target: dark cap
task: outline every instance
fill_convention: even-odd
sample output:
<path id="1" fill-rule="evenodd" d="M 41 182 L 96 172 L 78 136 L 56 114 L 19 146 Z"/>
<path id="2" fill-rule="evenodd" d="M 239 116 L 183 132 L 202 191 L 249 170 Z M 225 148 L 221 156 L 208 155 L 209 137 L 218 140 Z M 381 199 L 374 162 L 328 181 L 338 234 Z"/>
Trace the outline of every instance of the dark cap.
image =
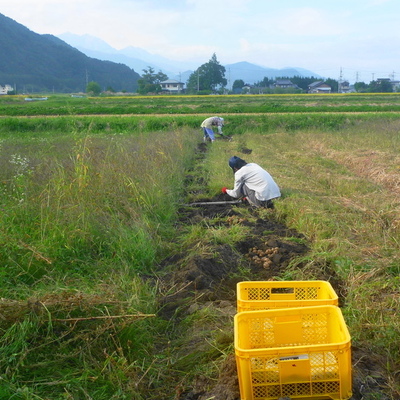
<path id="1" fill-rule="evenodd" d="M 233 169 L 239 169 L 245 165 L 247 164 L 246 161 L 236 156 L 234 156 L 229 159 L 229 166 Z"/>

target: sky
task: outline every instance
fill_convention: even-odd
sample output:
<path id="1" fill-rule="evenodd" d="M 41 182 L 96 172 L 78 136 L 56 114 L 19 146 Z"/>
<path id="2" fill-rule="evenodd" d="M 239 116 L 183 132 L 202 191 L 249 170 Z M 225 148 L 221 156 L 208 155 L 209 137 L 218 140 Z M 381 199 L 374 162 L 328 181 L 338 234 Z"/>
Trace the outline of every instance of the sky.
<path id="1" fill-rule="evenodd" d="M 322 76 L 337 79 L 368 82 L 380 78 L 400 79 L 400 0 L 394 0 L 12 0 L 0 0 L 0 12 L 36 33 L 58 35 L 69 32 L 78 35 L 90 35 L 101 39 L 117 50 L 132 46 L 176 61 L 202 64 L 208 62 L 214 53 L 221 65 L 245 61 L 270 68 L 298 67 L 310 70 Z"/>

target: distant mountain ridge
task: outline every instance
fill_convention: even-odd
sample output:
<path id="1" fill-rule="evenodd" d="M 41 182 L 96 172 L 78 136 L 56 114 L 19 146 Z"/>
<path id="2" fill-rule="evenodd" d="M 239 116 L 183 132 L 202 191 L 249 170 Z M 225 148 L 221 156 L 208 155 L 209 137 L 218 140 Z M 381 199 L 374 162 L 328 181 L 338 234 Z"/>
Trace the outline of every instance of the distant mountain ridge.
<path id="1" fill-rule="evenodd" d="M 0 13 L 0 51 L 3 55 L 0 59 L 0 85 L 8 84 L 16 87 L 18 92 L 78 92 L 85 91 L 87 83 L 91 81 L 97 81 L 103 90 L 110 88 L 117 91 L 136 92 L 142 70 L 150 66 L 157 72 L 161 70 L 170 78 L 186 83 L 190 75 L 201 65 L 194 65 L 190 63 L 174 61 L 158 55 L 152 54 L 140 48 L 130 47 L 117 51 L 101 39 L 87 35 L 80 36 L 68 33 L 58 36 L 38 34 Z M 226 71 L 225 76 L 228 82 L 228 88 L 232 87 L 234 81 L 240 79 L 247 84 L 253 84 L 266 78 L 273 79 L 277 77 L 310 76 L 318 78 L 318 74 L 299 68 L 273 69 L 243 61 L 236 63 L 225 65 Z"/>
<path id="2" fill-rule="evenodd" d="M 0 57 L 0 85 L 9 84 L 16 87 L 19 92 L 55 91 L 60 92 L 80 92 L 86 90 L 86 86 L 89 81 L 96 81 L 104 90 L 110 87 L 117 91 L 125 90 L 131 92 L 136 91 L 139 74 L 124 64 L 119 64 L 108 61 L 102 61 L 89 57 L 60 39 L 52 35 L 40 35 L 33 32 L 24 26 L 0 13 L 0 53 L 4 56 Z"/>
<path id="3" fill-rule="evenodd" d="M 296 76 L 307 77 L 319 77 L 319 75 L 307 70 L 299 68 L 293 68 L 289 67 L 281 69 L 268 68 L 246 62 L 239 62 L 237 63 L 225 65 L 226 71 L 225 77 L 232 83 L 236 80 L 241 79 L 247 84 L 253 84 L 262 80 L 266 77 L 270 79 L 275 79 L 279 77 L 288 77 L 288 78 Z"/>
<path id="4" fill-rule="evenodd" d="M 70 33 L 65 33 L 58 36 L 59 38 L 88 56 L 102 60 L 107 60 L 125 64 L 140 74 L 150 66 L 157 72 L 161 70 L 171 78 L 179 77 L 179 73 L 194 68 L 198 66 L 188 63 L 175 62 L 164 57 L 152 54 L 143 49 L 131 46 L 125 48 L 121 50 L 115 49 L 99 38 L 88 35 L 77 35 Z"/>
<path id="5" fill-rule="evenodd" d="M 157 72 L 161 70 L 163 72 L 171 78 L 186 83 L 191 73 L 200 66 L 171 60 L 160 56 L 154 55 L 142 49 L 134 47 L 128 47 L 121 50 L 117 50 L 113 48 L 101 39 L 88 35 L 77 35 L 69 33 L 65 33 L 57 36 L 90 57 L 117 62 L 121 62 L 132 68 L 140 74 L 150 66 Z M 313 76 L 319 79 L 319 75 L 311 71 L 301 68 L 290 67 L 279 69 L 269 68 L 244 61 L 225 65 L 226 71 L 225 76 L 228 81 L 228 87 L 232 85 L 235 80 L 241 79 L 248 84 L 253 84 L 262 80 L 266 77 L 270 79 L 274 79 L 278 77 L 291 77 L 296 76 L 309 77 Z"/>

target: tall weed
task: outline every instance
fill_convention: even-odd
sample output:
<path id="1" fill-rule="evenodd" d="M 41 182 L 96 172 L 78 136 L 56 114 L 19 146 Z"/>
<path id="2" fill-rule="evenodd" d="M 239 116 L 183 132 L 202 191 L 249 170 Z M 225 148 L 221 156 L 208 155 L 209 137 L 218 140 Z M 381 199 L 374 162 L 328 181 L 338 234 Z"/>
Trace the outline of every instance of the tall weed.
<path id="1" fill-rule="evenodd" d="M 176 205 L 182 186 L 182 176 L 192 157 L 193 136 L 187 131 L 177 131 L 159 134 L 127 135 L 78 136 L 62 146 L 57 153 L 57 140 L 46 143 L 55 149 L 54 153 L 32 169 L 23 171 L 20 161 L 24 159 L 26 150 L 21 147 L 17 165 L 14 157 L 10 162 L 15 170 L 2 178 L 7 184 L 3 186 L 3 203 L 7 210 L 2 216 L 1 228 L 6 240 L 3 257 L 18 263 L 23 270 L 29 270 L 32 263 L 40 262 L 43 275 L 48 268 L 63 274 L 73 273 L 98 274 L 102 272 L 92 268 L 93 263 L 108 257 L 134 269 L 148 269 L 162 250 L 160 246 L 160 233 L 165 234 L 169 223 L 175 217 Z M 16 256 L 17 249 L 26 255 Z M 13 245 L 15 252 L 9 251 Z M 41 152 L 48 152 L 42 148 Z"/>
<path id="2" fill-rule="evenodd" d="M 0 362 L 3 381 L 1 397 L 49 399 L 48 386 L 51 381 L 53 398 L 58 398 L 67 392 L 70 398 L 79 398 L 83 395 L 98 399 L 125 398 L 126 393 L 142 398 L 139 389 L 131 386 L 135 376 L 145 374 L 143 367 L 157 335 L 158 320 L 124 321 L 124 315 L 154 313 L 156 287 L 148 285 L 137 273 L 149 275 L 155 263 L 167 250 L 166 241 L 174 235 L 172 228 L 186 171 L 192 162 L 198 137 L 190 130 L 182 129 L 165 132 L 148 132 L 128 134 L 107 133 L 93 134 L 89 125 L 87 131 L 74 130 L 67 135 L 4 139 L 0 148 L 2 161 L 0 203 L 4 211 L 0 218 L 0 271 L 2 292 L 1 313 L 6 316 L 1 325 Z M 108 320 L 107 315 L 122 314 L 121 320 Z M 104 319 L 90 320 L 95 314 Z"/>

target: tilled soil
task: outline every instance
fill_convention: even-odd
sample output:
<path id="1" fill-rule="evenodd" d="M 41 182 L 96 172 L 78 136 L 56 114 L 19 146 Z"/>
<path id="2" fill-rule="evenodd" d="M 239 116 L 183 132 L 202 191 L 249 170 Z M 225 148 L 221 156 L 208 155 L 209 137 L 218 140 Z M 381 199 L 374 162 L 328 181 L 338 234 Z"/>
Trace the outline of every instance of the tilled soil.
<path id="1" fill-rule="evenodd" d="M 212 220 L 219 216 L 217 224 L 240 224 L 250 229 L 248 236 L 245 240 L 238 242 L 234 249 L 227 245 L 217 245 L 213 250 L 213 254 L 208 257 L 195 256 L 191 258 L 187 258 L 186 254 L 181 254 L 165 260 L 165 266 L 174 264 L 174 268 L 163 283 L 169 287 L 174 287 L 174 293 L 161 299 L 161 309 L 160 314 L 167 319 L 183 319 L 189 314 L 201 307 L 213 307 L 221 313 L 221 323 L 227 318 L 232 318 L 236 311 L 236 284 L 243 279 L 239 277 L 241 273 L 241 268 L 246 268 L 253 280 L 270 280 L 279 277 L 292 259 L 306 253 L 308 249 L 306 245 L 301 243 L 303 239 L 301 235 L 274 220 L 273 211 L 268 219 L 257 218 L 257 210 L 253 210 L 255 222 L 250 222 L 241 218 L 237 209 L 248 205 L 228 205 L 204 206 L 185 208 L 180 211 L 180 222 L 184 224 L 192 224 L 200 220 L 209 220 L 208 224 L 211 228 L 213 224 Z M 234 355 L 230 355 L 224 362 L 218 382 L 209 390 L 204 390 L 212 384 L 199 377 L 191 391 L 180 394 L 179 400 L 193 400 L 218 399 L 231 400 L 240 399 L 235 360 Z M 261 263 L 259 258 L 250 251 L 256 248 L 264 251 L 272 250 L 268 258 L 270 261 L 266 267 Z M 293 238 L 301 239 L 298 244 Z"/>
<path id="2" fill-rule="evenodd" d="M 247 203 L 234 204 L 185 206 L 179 212 L 179 226 L 206 223 L 211 228 L 222 224 L 226 226 L 239 225 L 246 227 L 249 232 L 244 240 L 238 242 L 234 248 L 227 245 L 215 245 L 211 255 L 189 257 L 186 250 L 167 259 L 160 266 L 160 270 L 171 271 L 162 277 L 163 292 L 168 294 L 160 298 L 160 316 L 176 323 L 203 307 L 212 307 L 220 316 L 221 326 L 226 326 L 226 321 L 233 318 L 236 311 L 236 284 L 242 280 L 243 268 L 247 271 L 246 280 L 277 280 L 283 276 L 292 260 L 306 254 L 309 250 L 306 239 L 299 233 L 288 228 L 276 220 L 273 210 L 262 214 L 256 209 L 249 209 L 251 218 L 245 219 L 239 211 L 243 207 L 249 208 Z M 182 387 L 176 394 L 176 400 L 240 400 L 240 395 L 234 354 L 229 354 L 219 368 L 219 376 L 212 379 L 199 375 L 191 387 Z M 352 352 L 354 369 L 353 380 L 353 400 L 367 400 L 371 399 L 391 400 L 380 391 L 385 384 L 382 372 L 367 354 L 366 350 L 353 347 Z M 338 279 L 333 268 L 326 265 L 322 265 L 314 271 L 315 279 L 329 281 L 339 296 L 339 305 L 343 307 L 346 294 L 346 285 Z M 182 352 L 204 352 L 204 343 L 194 336 L 190 344 L 191 348 L 183 348 Z M 212 199 L 202 199 L 201 202 L 229 201 L 233 199 L 228 196 L 221 194 Z M 262 261 L 258 256 L 255 249 L 268 254 Z M 199 147 L 199 159 L 206 148 L 202 143 Z M 226 339 L 232 341 L 233 333 Z M 301 262 L 295 268 L 302 268 Z"/>

